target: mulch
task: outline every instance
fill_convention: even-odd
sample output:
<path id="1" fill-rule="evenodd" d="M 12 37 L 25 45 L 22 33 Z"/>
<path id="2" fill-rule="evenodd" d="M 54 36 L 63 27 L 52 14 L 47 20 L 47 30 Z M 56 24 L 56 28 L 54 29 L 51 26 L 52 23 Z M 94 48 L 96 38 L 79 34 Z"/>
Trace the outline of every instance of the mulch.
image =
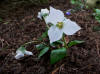
<path id="1" fill-rule="evenodd" d="M 43 31 L 44 33 L 46 29 L 45 23 L 44 21 L 37 18 L 37 15 L 41 8 L 49 8 L 49 5 L 43 6 L 36 6 L 32 5 L 34 6 L 23 7 L 17 8 L 9 12 L 4 16 L 3 15 L 3 20 L 4 21 L 0 22 L 0 74 L 100 74 L 100 35 L 100 31 L 95 31 L 94 32 L 93 27 L 98 26 L 100 26 L 100 23 L 97 22 L 92 15 L 92 11 L 90 10 L 85 10 L 79 11 L 74 13 L 69 16 L 65 15 L 68 18 L 76 22 L 80 25 L 82 29 L 79 32 L 72 36 L 69 36 L 70 41 L 73 40 L 84 40 L 85 42 L 85 43 L 74 46 L 70 47 L 72 48 L 67 49 L 67 57 L 64 58 L 64 59 L 57 63 L 53 65 L 50 64 L 49 56 L 49 52 L 39 60 L 38 61 L 37 56 L 39 53 L 35 47 L 35 45 L 37 44 L 33 43 L 28 46 L 27 45 L 27 50 L 31 51 L 33 52 L 33 56 L 26 56 L 20 59 L 21 60 L 16 60 L 14 57 L 16 50 L 21 45 L 25 43 L 30 41 L 35 40 L 42 35 Z M 56 1 L 50 5 L 65 12 L 67 10 L 74 7 L 68 2 L 59 2 L 60 0 L 58 2 Z M 6 4 L 5 7 L 6 9 Z"/>

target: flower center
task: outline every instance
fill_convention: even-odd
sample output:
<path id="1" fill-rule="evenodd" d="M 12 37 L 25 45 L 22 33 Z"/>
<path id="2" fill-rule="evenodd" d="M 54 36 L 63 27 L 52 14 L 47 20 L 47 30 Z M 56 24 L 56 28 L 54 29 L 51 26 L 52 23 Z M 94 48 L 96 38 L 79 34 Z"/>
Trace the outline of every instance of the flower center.
<path id="1" fill-rule="evenodd" d="M 60 29 L 64 28 L 63 27 L 63 22 L 59 22 L 55 25 Z"/>

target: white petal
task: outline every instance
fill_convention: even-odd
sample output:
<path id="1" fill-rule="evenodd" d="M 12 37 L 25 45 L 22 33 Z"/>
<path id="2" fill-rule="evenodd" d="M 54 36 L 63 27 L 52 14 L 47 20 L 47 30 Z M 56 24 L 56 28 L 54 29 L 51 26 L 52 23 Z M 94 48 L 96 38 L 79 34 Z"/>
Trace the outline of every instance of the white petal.
<path id="1" fill-rule="evenodd" d="M 56 41 L 61 39 L 62 37 L 63 31 L 59 29 L 54 25 L 53 27 L 52 25 L 48 31 L 48 35 L 50 40 L 50 43 L 52 43 Z"/>
<path id="2" fill-rule="evenodd" d="M 17 49 L 16 54 L 22 53 L 22 51 L 18 50 Z"/>
<path id="3" fill-rule="evenodd" d="M 80 25 L 79 27 L 77 23 L 72 21 L 69 19 L 65 19 L 64 23 L 63 32 L 68 35 L 72 35 L 81 29 L 81 28 Z"/>
<path id="4" fill-rule="evenodd" d="M 33 55 L 33 53 L 31 52 L 26 50 L 25 53 L 27 55 Z"/>
<path id="5" fill-rule="evenodd" d="M 38 12 L 38 14 L 37 18 L 41 19 L 42 21 L 42 16 L 40 12 Z"/>
<path id="6" fill-rule="evenodd" d="M 16 53 L 15 59 L 19 59 L 25 56 L 24 55 L 23 53 L 18 53 L 17 55 Z"/>
<path id="7" fill-rule="evenodd" d="M 55 9 L 52 7 L 50 7 L 50 12 L 49 16 L 47 16 L 46 20 L 45 18 L 46 23 L 51 23 L 55 25 L 58 23 L 56 22 L 62 22 L 64 18 L 64 13 L 62 11 Z"/>
<path id="8" fill-rule="evenodd" d="M 41 15 L 43 16 L 45 14 L 49 14 L 49 10 L 47 8 L 45 9 L 41 9 Z"/>

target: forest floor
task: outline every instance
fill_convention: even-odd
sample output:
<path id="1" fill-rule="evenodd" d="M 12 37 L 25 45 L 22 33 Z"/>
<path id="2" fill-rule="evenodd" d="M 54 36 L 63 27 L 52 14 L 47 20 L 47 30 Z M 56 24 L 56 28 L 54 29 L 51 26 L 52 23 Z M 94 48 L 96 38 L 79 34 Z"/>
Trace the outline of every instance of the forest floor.
<path id="1" fill-rule="evenodd" d="M 41 36 L 43 32 L 45 32 L 46 27 L 44 21 L 37 18 L 37 15 L 41 8 L 49 8 L 49 6 L 53 6 L 53 7 L 61 10 L 65 12 L 67 10 L 74 7 L 68 2 L 64 3 L 60 3 L 56 2 L 49 5 L 43 6 L 37 6 L 23 7 L 17 8 L 13 10 L 8 12 L 3 18 L 3 21 L 0 22 L 0 74 L 100 74 L 100 31 L 95 31 L 92 29 L 96 26 L 100 26 L 100 23 L 97 22 L 91 14 L 92 14 L 92 11 L 90 10 L 84 10 L 76 12 L 68 16 L 66 14 L 65 16 L 73 21 L 77 22 L 81 27 L 82 28 L 79 32 L 72 36 L 69 36 L 70 41 L 73 40 L 81 40 L 85 41 L 85 43 L 78 45 L 72 47 L 68 49 L 67 53 L 67 57 L 64 58 L 64 59 L 57 63 L 53 65 L 50 64 L 48 56 L 50 55 L 46 54 L 39 60 L 38 61 L 37 57 L 39 53 L 35 47 L 36 45 L 37 44 L 33 43 L 28 46 L 27 45 L 27 50 L 31 51 L 33 52 L 33 56 L 26 56 L 17 61 L 14 57 L 14 56 L 18 47 L 23 44 L 30 41 L 35 40 Z"/>

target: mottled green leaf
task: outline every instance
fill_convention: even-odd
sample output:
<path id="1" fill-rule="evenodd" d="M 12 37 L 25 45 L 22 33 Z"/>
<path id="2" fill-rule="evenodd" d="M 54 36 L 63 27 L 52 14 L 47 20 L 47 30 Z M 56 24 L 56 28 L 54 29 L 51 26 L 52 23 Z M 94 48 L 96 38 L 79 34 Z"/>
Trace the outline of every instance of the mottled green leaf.
<path id="1" fill-rule="evenodd" d="M 52 50 L 50 56 L 50 63 L 53 64 L 54 64 L 62 59 L 66 56 L 66 48 L 59 48 L 61 49 Z"/>
<path id="2" fill-rule="evenodd" d="M 46 47 L 47 46 L 43 44 L 39 44 L 37 45 L 36 46 L 37 50 L 40 50 Z"/>
<path id="3" fill-rule="evenodd" d="M 84 41 L 75 40 L 73 41 L 72 41 L 68 43 L 68 47 L 70 47 L 74 45 L 80 44 L 86 42 Z"/>
<path id="4" fill-rule="evenodd" d="M 54 42 L 50 44 L 52 47 L 55 47 L 59 45 L 63 45 L 64 43 L 64 42 L 60 40 L 55 42 Z"/>
<path id="5" fill-rule="evenodd" d="M 39 58 L 45 54 L 49 49 L 49 47 L 45 47 L 45 48 L 41 50 L 39 56 L 38 54 L 38 58 Z"/>

